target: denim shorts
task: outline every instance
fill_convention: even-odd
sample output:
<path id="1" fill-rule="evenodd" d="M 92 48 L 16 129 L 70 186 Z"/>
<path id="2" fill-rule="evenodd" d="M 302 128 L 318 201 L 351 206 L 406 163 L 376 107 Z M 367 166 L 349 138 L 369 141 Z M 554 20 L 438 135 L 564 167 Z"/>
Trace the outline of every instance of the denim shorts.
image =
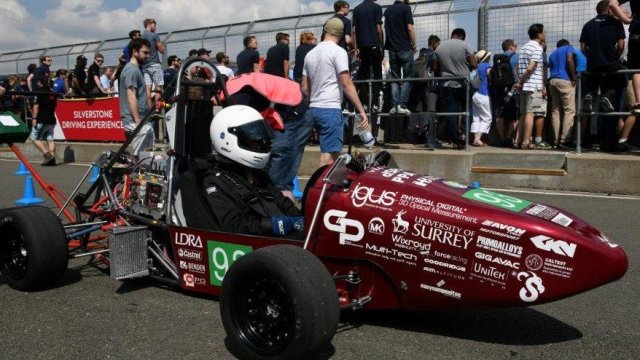
<path id="1" fill-rule="evenodd" d="M 314 126 L 319 135 L 320 147 L 321 153 L 338 153 L 342 151 L 343 142 L 344 122 L 345 122 L 340 109 L 311 108 L 314 119 Z"/>
<path id="2" fill-rule="evenodd" d="M 32 127 L 31 134 L 30 133 L 31 140 L 53 141 L 54 130 L 55 126 L 54 124 L 48 124 L 36 123 L 36 125 Z"/>

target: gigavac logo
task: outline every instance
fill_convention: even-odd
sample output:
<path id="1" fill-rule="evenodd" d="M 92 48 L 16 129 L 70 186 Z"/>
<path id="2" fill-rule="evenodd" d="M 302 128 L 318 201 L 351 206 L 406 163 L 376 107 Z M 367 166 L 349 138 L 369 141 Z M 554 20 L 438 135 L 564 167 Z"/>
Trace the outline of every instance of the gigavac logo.
<path id="1" fill-rule="evenodd" d="M 526 279 L 524 287 L 520 289 L 519 295 L 521 299 L 526 302 L 535 302 L 538 298 L 539 294 L 544 293 L 545 289 L 541 279 L 535 273 L 531 271 L 517 273 L 519 274 L 517 276 L 518 281 L 522 281 Z"/>
<path id="2" fill-rule="evenodd" d="M 202 248 L 202 241 L 200 237 L 193 234 L 181 233 L 175 233 L 174 240 L 176 245 L 189 246 L 198 248 Z"/>
<path id="3" fill-rule="evenodd" d="M 380 218 L 376 217 L 371 219 L 368 225 L 368 231 L 373 234 L 379 235 L 383 235 L 383 234 L 385 230 L 385 225 L 384 221 Z"/>
<path id="4" fill-rule="evenodd" d="M 531 240 L 535 246 L 539 249 L 556 253 L 557 254 L 567 256 L 573 259 L 577 245 L 568 243 L 562 240 L 556 240 L 543 235 L 532 237 Z"/>
<path id="5" fill-rule="evenodd" d="M 359 221 L 346 218 L 348 212 L 337 210 L 329 210 L 324 216 L 324 224 L 327 229 L 331 231 L 340 233 L 339 244 L 344 245 L 348 242 L 358 242 L 364 237 L 364 227 Z"/>
<path id="6" fill-rule="evenodd" d="M 352 200 L 352 204 L 356 207 L 360 207 L 369 205 L 372 206 L 377 207 L 376 205 L 386 208 L 394 204 L 395 202 L 396 192 L 394 192 L 383 190 L 378 194 L 376 194 L 376 189 L 359 184 L 355 188 L 351 196 Z"/>

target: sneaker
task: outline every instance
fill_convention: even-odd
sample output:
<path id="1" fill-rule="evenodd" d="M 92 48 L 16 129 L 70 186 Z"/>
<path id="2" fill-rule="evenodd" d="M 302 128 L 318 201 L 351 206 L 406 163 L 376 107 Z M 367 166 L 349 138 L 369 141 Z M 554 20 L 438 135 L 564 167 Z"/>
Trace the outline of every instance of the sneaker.
<path id="1" fill-rule="evenodd" d="M 44 160 L 41 164 L 41 166 L 51 166 L 55 165 L 55 158 L 52 154 L 48 153 L 47 153 L 43 155 Z"/>
<path id="2" fill-rule="evenodd" d="M 583 103 L 583 112 L 588 112 L 588 113 L 592 112 L 592 98 L 591 94 L 587 94 L 584 98 Z"/>
<path id="3" fill-rule="evenodd" d="M 603 96 L 600 100 L 600 108 L 605 112 L 614 112 L 615 110 L 613 106 L 608 98 Z"/>
<path id="4" fill-rule="evenodd" d="M 397 110 L 397 107 L 395 106 L 391 108 L 389 112 L 389 114 L 394 115 L 392 114 L 396 114 Z"/>
<path id="5" fill-rule="evenodd" d="M 537 142 L 535 143 L 536 149 L 547 150 L 552 148 L 551 145 L 543 141 L 539 142 Z"/>
<path id="6" fill-rule="evenodd" d="M 632 108 L 631 112 L 634 114 L 640 114 L 640 103 L 636 103 L 638 104 L 635 104 Z"/>
<path id="7" fill-rule="evenodd" d="M 407 107 L 403 105 L 399 105 L 398 107 L 397 105 L 397 112 L 398 114 L 407 115 L 407 116 L 411 114 L 411 112 Z"/>
<path id="8" fill-rule="evenodd" d="M 629 145 L 627 141 L 623 141 L 625 142 L 617 143 L 615 151 L 618 152 L 627 152 L 631 150 L 631 146 Z"/>
<path id="9" fill-rule="evenodd" d="M 434 151 L 435 149 L 435 145 L 433 144 L 428 143 L 425 145 L 425 149 L 429 151 Z"/>
<path id="10" fill-rule="evenodd" d="M 558 143 L 557 148 L 563 150 L 568 150 L 575 149 L 575 143 L 572 142 L 574 141 L 569 140 L 568 141 L 560 142 Z"/>

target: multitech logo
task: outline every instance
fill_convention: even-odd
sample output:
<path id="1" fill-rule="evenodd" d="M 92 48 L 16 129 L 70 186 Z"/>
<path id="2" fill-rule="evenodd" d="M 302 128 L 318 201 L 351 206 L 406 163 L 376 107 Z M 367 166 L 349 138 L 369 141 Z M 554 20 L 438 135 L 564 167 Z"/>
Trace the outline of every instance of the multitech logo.
<path id="1" fill-rule="evenodd" d="M 331 231 L 340 233 L 339 240 L 339 245 L 344 245 L 348 242 L 358 242 L 364 237 L 364 226 L 359 221 L 346 218 L 348 214 L 347 212 L 339 210 L 329 210 L 324 216 L 323 221 L 326 228 Z"/>
<path id="2" fill-rule="evenodd" d="M 556 240 L 549 237 L 543 235 L 539 235 L 534 237 L 530 239 L 535 246 L 539 249 L 551 252 L 568 257 L 573 258 L 576 250 L 577 246 L 576 244 L 571 244 L 562 240 Z"/>

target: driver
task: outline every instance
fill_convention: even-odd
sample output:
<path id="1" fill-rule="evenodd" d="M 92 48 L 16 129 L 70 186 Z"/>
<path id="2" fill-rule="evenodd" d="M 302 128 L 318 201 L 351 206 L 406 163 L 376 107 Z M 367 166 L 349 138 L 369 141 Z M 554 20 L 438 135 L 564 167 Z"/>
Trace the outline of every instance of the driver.
<path id="1" fill-rule="evenodd" d="M 295 207 L 294 203 L 273 186 L 269 179 L 268 174 L 261 170 L 267 165 L 270 156 L 272 132 L 267 126 L 262 116 L 253 108 L 243 105 L 235 105 L 224 108 L 216 115 L 210 126 L 210 135 L 216 159 L 215 165 L 204 173 L 203 183 L 208 203 L 212 211 L 219 230 L 228 232 L 263 235 L 285 236 L 303 232 L 304 219 L 299 209 Z"/>

